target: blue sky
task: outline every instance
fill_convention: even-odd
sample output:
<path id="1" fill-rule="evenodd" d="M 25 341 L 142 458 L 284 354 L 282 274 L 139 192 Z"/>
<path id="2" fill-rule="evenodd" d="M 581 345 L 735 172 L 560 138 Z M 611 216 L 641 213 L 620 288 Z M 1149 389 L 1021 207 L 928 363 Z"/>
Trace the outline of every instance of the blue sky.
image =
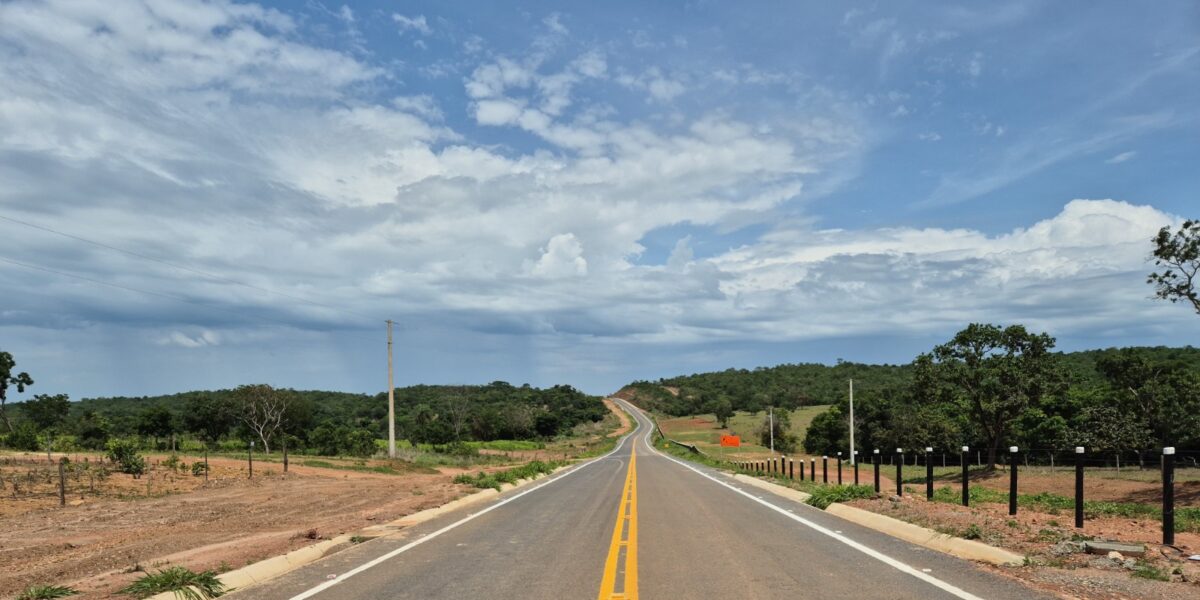
<path id="1" fill-rule="evenodd" d="M 970 322 L 1023 323 L 1057 336 L 1063 349 L 1196 342 L 1200 320 L 1183 308 L 1152 301 L 1145 279 L 1150 238 L 1158 228 L 1200 214 L 1200 8 L 1193 2 L 862 3 L 628 3 L 472 2 L 262 3 L 150 0 L 101 3 L 0 2 L 0 269 L 0 345 L 39 381 L 32 391 L 93 395 L 161 393 L 261 381 L 285 386 L 377 392 L 386 386 L 382 320 L 397 319 L 399 383 L 569 383 L 600 394 L 632 379 L 799 361 L 906 362 Z"/>

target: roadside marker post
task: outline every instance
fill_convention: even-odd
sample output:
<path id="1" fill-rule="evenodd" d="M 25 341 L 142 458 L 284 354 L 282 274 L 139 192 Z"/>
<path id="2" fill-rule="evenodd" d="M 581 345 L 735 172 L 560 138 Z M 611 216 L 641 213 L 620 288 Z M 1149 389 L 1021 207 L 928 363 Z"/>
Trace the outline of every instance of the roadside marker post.
<path id="1" fill-rule="evenodd" d="M 969 447 L 964 445 L 962 448 L 961 460 L 962 472 L 962 504 L 964 507 L 969 506 Z"/>
<path id="2" fill-rule="evenodd" d="M 1075 528 L 1083 528 L 1084 514 L 1084 497 L 1083 484 L 1084 482 L 1083 463 L 1085 447 L 1075 447 Z"/>
<path id="3" fill-rule="evenodd" d="M 1017 498 L 1018 476 L 1018 446 L 1012 446 L 1009 448 L 1010 454 L 1010 479 L 1009 502 L 1009 515 L 1013 516 L 1017 514 Z"/>
<path id="4" fill-rule="evenodd" d="M 934 491 L 933 480 L 933 465 L 931 460 L 932 447 L 925 447 L 926 473 L 926 486 L 927 500 L 932 500 Z"/>
<path id="5" fill-rule="evenodd" d="M 789 471 L 789 479 L 793 480 L 795 479 L 794 464 L 794 459 L 788 459 Z"/>
<path id="6" fill-rule="evenodd" d="M 842 485 L 842 452 L 839 451 L 837 454 L 837 481 L 838 485 Z"/>
<path id="7" fill-rule="evenodd" d="M 876 448 L 875 451 L 875 493 L 880 493 L 880 449 Z"/>
<path id="8" fill-rule="evenodd" d="M 810 480 L 815 484 L 815 474 L 816 476 L 815 469 L 816 467 L 815 458 L 810 459 Z"/>
<path id="9" fill-rule="evenodd" d="M 854 474 L 854 483 L 856 486 L 859 485 L 859 462 L 857 459 L 858 450 L 854 450 L 852 453 L 852 462 Z"/>
<path id="10" fill-rule="evenodd" d="M 1163 488 L 1163 508 L 1162 513 L 1163 531 L 1163 545 L 1174 545 L 1174 463 L 1175 447 L 1164 447 L 1163 452 L 1162 474 Z"/>
<path id="11" fill-rule="evenodd" d="M 903 498 L 902 478 L 903 454 L 903 448 L 897 448 L 896 474 L 897 496 Z"/>
<path id="12" fill-rule="evenodd" d="M 822 458 L 823 464 L 823 484 L 828 484 L 828 456 L 824 454 Z"/>

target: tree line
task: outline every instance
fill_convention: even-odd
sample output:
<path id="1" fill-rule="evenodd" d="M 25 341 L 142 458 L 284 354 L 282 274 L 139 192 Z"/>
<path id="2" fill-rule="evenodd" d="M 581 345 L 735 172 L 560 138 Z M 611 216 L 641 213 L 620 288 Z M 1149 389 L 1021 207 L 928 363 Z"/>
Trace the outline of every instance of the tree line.
<path id="1" fill-rule="evenodd" d="M 253 442 L 268 453 L 287 442 L 293 450 L 304 449 L 327 455 L 347 454 L 365 456 L 375 453 L 375 440 L 387 436 L 387 395 L 281 389 L 263 384 L 244 385 L 234 389 L 198 391 L 162 396 L 90 398 L 71 403 L 65 394 L 38 394 L 20 403 L 6 403 L 9 388 L 22 392 L 35 383 L 27 373 L 17 371 L 11 353 L 0 353 L 0 444 L 17 449 L 45 450 L 47 443 L 69 445 L 83 449 L 105 449 L 110 439 L 136 437 L 149 449 L 171 449 L 173 441 L 186 437 L 212 446 L 224 441 Z M 441 445 L 469 441 L 548 439 L 569 433 L 577 424 L 599 422 L 608 412 L 599 399 L 564 385 L 543 389 L 497 381 L 487 385 L 434 386 L 420 385 L 395 389 L 397 436 L 413 443 Z"/>

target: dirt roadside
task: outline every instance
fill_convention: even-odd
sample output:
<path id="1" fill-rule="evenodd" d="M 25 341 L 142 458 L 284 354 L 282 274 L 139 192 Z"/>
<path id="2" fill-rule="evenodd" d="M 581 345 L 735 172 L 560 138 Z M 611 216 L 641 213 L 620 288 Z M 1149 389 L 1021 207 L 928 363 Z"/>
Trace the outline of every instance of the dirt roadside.
<path id="1" fill-rule="evenodd" d="M 74 507 L 41 506 L 0 516 L 0 565 L 0 596 L 14 595 L 30 584 L 70 584 L 83 592 L 82 598 L 105 598 L 137 577 L 134 568 L 150 569 L 168 564 L 185 566 L 194 570 L 228 570 L 364 527 L 382 523 L 447 502 L 473 490 L 452 483 L 450 473 L 411 473 L 392 475 L 297 466 L 284 476 L 280 465 L 256 464 L 254 480 L 239 476 L 246 466 L 239 460 L 212 458 L 213 479 L 191 491 L 131 499 L 88 499 Z M 164 480 L 162 492 L 171 491 Z"/>
<path id="2" fill-rule="evenodd" d="M 628 414 L 612 401 L 606 397 L 603 401 L 606 407 L 619 419 L 620 425 L 617 429 L 608 435 L 608 437 L 618 437 L 627 433 L 631 430 L 632 424 Z"/>

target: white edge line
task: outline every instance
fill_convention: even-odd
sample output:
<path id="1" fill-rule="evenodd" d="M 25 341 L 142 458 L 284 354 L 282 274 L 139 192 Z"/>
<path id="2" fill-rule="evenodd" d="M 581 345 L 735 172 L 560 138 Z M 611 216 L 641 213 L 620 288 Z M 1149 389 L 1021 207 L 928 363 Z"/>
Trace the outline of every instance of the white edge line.
<path id="1" fill-rule="evenodd" d="M 290 600 L 304 600 L 330 588 L 352 577 L 422 544 L 530 493 L 534 492 L 563 479 L 589 465 L 598 463 L 620 450 L 627 440 L 631 439 L 641 426 L 639 420 L 634 430 L 624 436 L 609 453 L 583 463 L 560 475 L 532 488 L 495 503 L 480 511 L 470 515 L 363 564 L 333 579 L 322 583 L 290 598 Z"/>
<path id="2" fill-rule="evenodd" d="M 673 462 L 774 511 L 853 548 L 896 569 L 919 579 L 964 600 L 984 600 L 979 597 L 919 570 L 907 564 L 797 515 L 720 480 L 678 459 L 660 452 L 649 441 L 650 431 L 645 440 L 654 453 Z"/>

